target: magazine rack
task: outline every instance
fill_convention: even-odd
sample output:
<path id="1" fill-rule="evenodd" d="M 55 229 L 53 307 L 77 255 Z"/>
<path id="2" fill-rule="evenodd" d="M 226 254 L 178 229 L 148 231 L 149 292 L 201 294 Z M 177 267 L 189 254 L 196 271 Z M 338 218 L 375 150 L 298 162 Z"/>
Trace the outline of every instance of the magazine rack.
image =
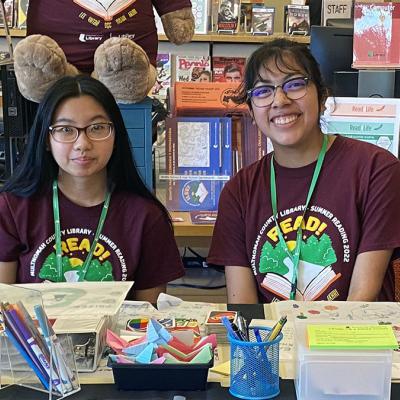
<path id="1" fill-rule="evenodd" d="M 48 400 L 61 399 L 79 391 L 80 387 L 71 340 L 66 335 L 61 338 L 56 337 L 43 311 L 42 295 L 39 291 L 6 284 L 0 284 L 0 301 L 3 307 L 7 307 L 7 311 L 0 315 L 0 390 L 5 390 L 9 386 L 18 385 L 48 393 Z M 24 341 L 22 347 L 16 339 L 17 333 L 9 329 L 11 319 L 16 315 L 20 318 L 19 322 L 24 322 L 23 326 L 30 328 L 20 336 L 28 336 L 28 340 Z M 38 356 L 34 361 L 34 357 L 29 357 L 29 351 Z M 18 322 L 14 325 L 19 327 L 20 333 L 24 330 Z M 34 328 L 40 324 L 40 331 Z M 40 312 L 40 319 L 35 316 Z M 47 353 L 47 357 L 39 357 Z M 5 321 L 7 312 L 8 322 Z M 41 353 L 41 349 L 47 350 Z M 29 332 L 33 332 L 32 337 Z"/>

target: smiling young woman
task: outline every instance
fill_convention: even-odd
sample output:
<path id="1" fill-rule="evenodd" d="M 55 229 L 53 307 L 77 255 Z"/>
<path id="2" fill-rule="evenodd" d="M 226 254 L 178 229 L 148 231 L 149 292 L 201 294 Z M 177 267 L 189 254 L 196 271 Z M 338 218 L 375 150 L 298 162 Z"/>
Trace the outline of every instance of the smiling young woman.
<path id="1" fill-rule="evenodd" d="M 242 101 L 247 103 L 255 124 L 272 142 L 274 151 L 250 166 L 243 169 L 226 184 L 220 198 L 217 221 L 208 259 L 209 263 L 225 266 L 229 303 L 268 302 L 287 299 L 308 300 L 394 300 L 393 269 L 389 266 L 393 250 L 400 247 L 400 231 L 392 222 L 400 219 L 400 191 L 398 187 L 400 180 L 400 161 L 388 152 L 376 146 L 337 135 L 325 136 L 320 129 L 320 117 L 328 92 L 323 82 L 317 63 L 305 46 L 285 39 L 277 39 L 262 46 L 254 52 L 248 60 L 241 92 Z"/>
<path id="2" fill-rule="evenodd" d="M 2 189 L 0 196 L 0 282 L 15 283 L 39 282 L 45 280 L 58 282 L 77 281 L 134 280 L 132 298 L 155 302 L 159 293 L 165 291 L 167 282 L 182 276 L 184 272 L 179 252 L 176 245 L 168 212 L 144 185 L 134 164 L 127 132 L 115 99 L 104 85 L 95 79 L 82 75 L 61 79 L 49 90 L 39 106 L 29 137 L 23 160 L 13 175 Z"/>

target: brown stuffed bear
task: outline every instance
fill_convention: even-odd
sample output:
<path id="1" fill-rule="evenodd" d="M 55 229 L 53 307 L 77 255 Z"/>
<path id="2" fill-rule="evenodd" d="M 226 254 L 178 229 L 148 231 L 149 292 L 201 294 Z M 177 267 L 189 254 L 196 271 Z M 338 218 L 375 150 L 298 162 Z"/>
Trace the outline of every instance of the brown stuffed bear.
<path id="1" fill-rule="evenodd" d="M 156 78 L 156 60 L 158 41 L 153 6 L 161 17 L 165 32 L 169 40 L 177 45 L 191 41 L 194 31 L 194 20 L 191 10 L 191 0 L 32 0 L 29 5 L 27 19 L 27 37 L 20 41 L 14 49 L 14 65 L 18 86 L 23 96 L 35 102 L 39 102 L 48 88 L 57 80 L 63 76 L 87 73 L 102 81 L 110 90 L 118 101 L 124 103 L 133 103 L 141 101 L 153 86 Z"/>

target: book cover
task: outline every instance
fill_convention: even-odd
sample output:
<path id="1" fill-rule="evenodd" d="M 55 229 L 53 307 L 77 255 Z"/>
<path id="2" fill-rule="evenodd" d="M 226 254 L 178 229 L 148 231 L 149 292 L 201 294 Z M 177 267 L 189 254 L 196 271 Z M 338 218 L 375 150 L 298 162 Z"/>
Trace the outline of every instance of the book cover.
<path id="1" fill-rule="evenodd" d="M 400 38 L 400 3 L 382 2 L 384 3 L 356 3 L 354 10 L 354 29 L 353 52 L 353 68 L 379 68 L 386 67 L 393 68 L 400 67 L 400 48 L 399 44 Z"/>
<path id="2" fill-rule="evenodd" d="M 206 34 L 208 31 L 208 18 L 209 0 L 191 0 L 192 6 L 192 12 L 195 19 L 195 34 Z"/>
<path id="3" fill-rule="evenodd" d="M 163 54 L 157 54 L 156 65 L 157 73 L 156 82 L 151 91 L 151 96 L 159 99 L 160 100 L 165 101 L 167 97 L 167 91 L 171 84 L 171 57 L 169 53 Z"/>
<path id="4" fill-rule="evenodd" d="M 328 19 L 348 19 L 352 18 L 353 4 L 353 0 L 323 0 L 322 5 L 321 21 L 323 26 L 326 26 Z"/>
<path id="5" fill-rule="evenodd" d="M 231 118 L 182 117 L 184 118 L 167 118 L 166 123 L 166 175 L 160 175 L 160 180 L 167 180 L 166 206 L 169 210 L 176 211 L 209 210 L 217 210 L 220 191 L 232 173 L 231 140 Z"/>
<path id="6" fill-rule="evenodd" d="M 211 71 L 211 62 L 209 56 L 186 56 L 176 55 L 176 82 L 212 82 Z"/>
<path id="7" fill-rule="evenodd" d="M 17 21 L 17 27 L 21 29 L 26 29 L 26 23 L 27 13 L 29 2 L 29 0 L 18 0 L 18 4 Z"/>
<path id="8" fill-rule="evenodd" d="M 300 34 L 301 35 L 309 35 L 310 29 L 310 19 L 309 6 L 293 5 L 287 5 L 286 32 L 292 35 Z"/>
<path id="9" fill-rule="evenodd" d="M 4 2 L 3 0 L 5 12 L 5 16 L 7 23 L 7 24 L 10 28 L 14 26 L 14 0 L 5 0 Z M 0 13 L 0 26 L 3 27 L 6 26 L 2 17 L 2 13 Z"/>
<path id="10" fill-rule="evenodd" d="M 274 22 L 275 8 L 271 7 L 259 6 L 253 6 L 252 11 L 252 28 L 251 30 L 253 34 L 259 34 L 272 35 L 274 31 Z"/>
<path id="11" fill-rule="evenodd" d="M 241 82 L 243 76 L 246 58 L 240 57 L 218 57 L 214 56 L 212 59 L 212 68 L 213 82 Z"/>
<path id="12" fill-rule="evenodd" d="M 229 31 L 233 33 L 237 31 L 239 26 L 240 10 L 240 0 L 220 0 L 218 6 L 217 29 L 219 31 Z"/>

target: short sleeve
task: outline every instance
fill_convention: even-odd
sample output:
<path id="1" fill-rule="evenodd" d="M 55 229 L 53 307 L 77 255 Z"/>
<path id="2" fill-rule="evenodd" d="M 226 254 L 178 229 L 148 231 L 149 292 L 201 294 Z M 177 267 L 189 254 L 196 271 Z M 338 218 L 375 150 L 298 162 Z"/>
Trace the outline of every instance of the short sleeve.
<path id="1" fill-rule="evenodd" d="M 250 262 L 247 256 L 245 234 L 245 226 L 243 198 L 239 192 L 238 175 L 226 184 L 220 196 L 217 220 L 215 226 L 211 245 L 207 261 L 213 264 L 227 266 L 225 265 L 250 266 Z"/>
<path id="2" fill-rule="evenodd" d="M 159 215 L 148 228 L 144 232 L 142 239 L 142 243 L 141 254 L 139 264 L 135 272 L 134 281 L 134 289 L 149 289 L 167 283 L 184 275 L 184 269 L 180 255 L 175 240 L 172 229 L 167 218 L 163 215 Z"/>
<path id="3" fill-rule="evenodd" d="M 18 259 L 22 249 L 17 230 L 9 205 L 6 199 L 6 195 L 2 194 L 0 197 L 0 261 L 6 262 L 19 260 Z"/>
<path id="4" fill-rule="evenodd" d="M 375 161 L 371 174 L 367 188 L 361 216 L 362 220 L 362 227 L 358 253 L 377 250 L 392 249 L 400 247 L 400 231 L 397 223 L 400 219 L 400 162 L 392 156 L 389 156 L 381 152 Z"/>

